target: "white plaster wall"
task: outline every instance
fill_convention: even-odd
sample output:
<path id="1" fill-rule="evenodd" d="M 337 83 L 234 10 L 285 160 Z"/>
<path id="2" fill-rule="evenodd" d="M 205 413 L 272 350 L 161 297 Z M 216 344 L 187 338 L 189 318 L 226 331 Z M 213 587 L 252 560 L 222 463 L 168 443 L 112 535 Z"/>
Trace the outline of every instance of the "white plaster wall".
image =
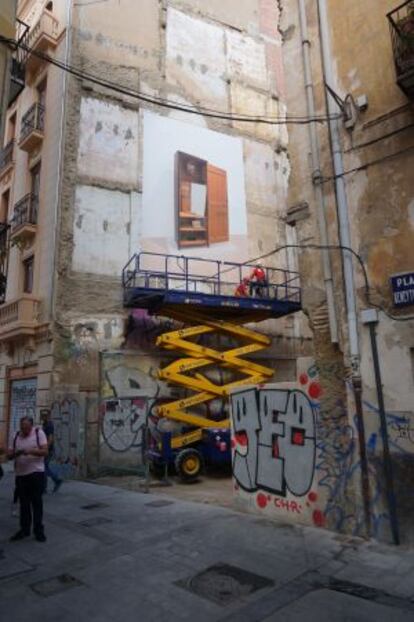
<path id="1" fill-rule="evenodd" d="M 275 216 L 277 207 L 281 209 L 286 206 L 277 206 L 276 193 L 278 188 L 277 179 L 277 173 L 276 169 L 279 164 L 275 159 L 275 155 L 271 146 L 252 140 L 244 140 L 244 153 L 246 169 L 246 178 L 247 200 L 261 206 L 272 206 L 275 210 Z M 284 184 L 287 189 L 287 174 Z"/>
<path id="2" fill-rule="evenodd" d="M 88 186 L 78 186 L 76 191 L 74 233 L 74 247 L 72 265 L 75 271 L 120 277 L 122 270 L 135 250 L 131 245 L 131 231 L 136 231 L 135 223 L 138 218 L 140 199 L 138 193 L 127 193 Z"/>
<path id="3" fill-rule="evenodd" d="M 193 11 L 201 12 L 211 18 L 225 24 L 254 33 L 259 32 L 259 4 L 258 0 L 241 1 L 239 0 L 207 0 L 180 0 L 180 5 L 183 5 Z"/>
<path id="4" fill-rule="evenodd" d="M 268 87 L 265 45 L 249 36 L 235 31 L 228 30 L 226 33 L 227 55 L 227 73 L 232 76 L 232 80 L 239 77 L 249 84 L 264 88 Z"/>
<path id="5" fill-rule="evenodd" d="M 246 203 L 244 183 L 244 169 L 242 145 L 241 139 L 190 124 L 181 122 L 149 112 L 144 112 L 144 187 L 142 236 L 159 238 L 163 237 L 173 239 L 175 234 L 174 189 L 174 158 L 176 151 L 181 151 L 204 159 L 214 165 L 227 171 L 229 216 L 230 235 L 247 235 Z"/>
<path id="6" fill-rule="evenodd" d="M 138 113 L 125 108 L 100 99 L 88 97 L 82 99 L 80 122 L 80 140 L 78 156 L 78 172 L 83 175 L 105 180 L 133 185 L 137 183 L 138 173 Z"/>
<path id="7" fill-rule="evenodd" d="M 166 48 L 166 73 L 168 82 L 180 86 L 193 95 L 196 91 L 204 105 L 208 102 L 221 106 L 227 106 L 227 94 L 225 78 L 226 68 L 224 33 L 222 28 L 192 17 L 169 7 L 168 14 Z"/>

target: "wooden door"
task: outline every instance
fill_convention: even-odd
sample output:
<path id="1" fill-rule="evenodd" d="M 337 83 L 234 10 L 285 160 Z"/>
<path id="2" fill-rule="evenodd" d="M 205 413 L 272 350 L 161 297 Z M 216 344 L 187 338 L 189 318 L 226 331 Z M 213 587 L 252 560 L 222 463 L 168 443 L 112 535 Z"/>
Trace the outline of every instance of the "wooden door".
<path id="1" fill-rule="evenodd" d="M 208 223 L 208 243 L 214 243 L 229 241 L 228 203 L 227 190 L 227 172 L 208 163 L 207 168 L 207 189 Z"/>

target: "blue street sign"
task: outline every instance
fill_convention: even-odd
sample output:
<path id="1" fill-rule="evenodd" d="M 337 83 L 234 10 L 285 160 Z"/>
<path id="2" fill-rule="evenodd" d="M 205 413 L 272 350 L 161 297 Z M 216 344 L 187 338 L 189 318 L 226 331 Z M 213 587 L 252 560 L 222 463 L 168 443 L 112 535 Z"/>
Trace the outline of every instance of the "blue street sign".
<path id="1" fill-rule="evenodd" d="M 393 302 L 395 307 L 403 307 L 411 305 L 414 305 L 414 272 L 406 273 L 395 275 L 391 277 L 391 284 L 393 295 Z"/>

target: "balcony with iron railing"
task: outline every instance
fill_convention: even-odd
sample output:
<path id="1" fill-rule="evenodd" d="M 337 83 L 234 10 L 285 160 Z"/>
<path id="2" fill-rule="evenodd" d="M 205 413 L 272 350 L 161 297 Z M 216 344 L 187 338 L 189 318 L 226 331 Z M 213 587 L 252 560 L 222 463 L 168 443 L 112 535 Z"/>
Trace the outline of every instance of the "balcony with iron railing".
<path id="1" fill-rule="evenodd" d="M 0 306 L 0 341 L 5 342 L 23 337 L 33 337 L 40 326 L 39 318 L 40 314 L 40 301 L 27 293 L 17 299 L 6 303 Z"/>
<path id="2" fill-rule="evenodd" d="M 0 179 L 8 172 L 13 168 L 14 162 L 14 147 L 15 143 L 14 140 L 10 140 L 4 148 L 0 150 Z"/>
<path id="3" fill-rule="evenodd" d="M 37 195 L 30 193 L 25 196 L 14 206 L 13 215 L 11 222 L 11 239 L 13 240 L 18 238 L 25 240 L 29 239 L 35 235 L 37 226 L 39 200 Z"/>
<path id="4" fill-rule="evenodd" d="M 29 74 L 34 74 L 45 61 L 38 54 L 45 54 L 50 50 L 56 48 L 61 31 L 59 20 L 53 14 L 53 13 L 45 8 L 42 12 L 39 18 L 30 29 L 26 41 L 27 49 L 26 68 Z"/>
<path id="5" fill-rule="evenodd" d="M 27 44 L 27 38 L 29 27 L 27 24 L 19 19 L 16 19 L 16 32 L 15 39 L 17 44 L 12 56 L 11 69 L 9 96 L 9 105 L 11 105 L 25 87 L 25 65 L 27 54 L 26 48 Z"/>
<path id="6" fill-rule="evenodd" d="M 402 90 L 410 99 L 414 100 L 414 0 L 406 0 L 405 2 L 387 14 L 390 26 L 392 45 L 397 79 L 397 83 Z"/>
<path id="7" fill-rule="evenodd" d="M 44 135 L 44 124 L 45 110 L 43 106 L 38 103 L 34 103 L 22 117 L 21 128 L 19 143 L 19 147 L 23 150 L 29 153 L 39 146 L 42 143 Z"/>

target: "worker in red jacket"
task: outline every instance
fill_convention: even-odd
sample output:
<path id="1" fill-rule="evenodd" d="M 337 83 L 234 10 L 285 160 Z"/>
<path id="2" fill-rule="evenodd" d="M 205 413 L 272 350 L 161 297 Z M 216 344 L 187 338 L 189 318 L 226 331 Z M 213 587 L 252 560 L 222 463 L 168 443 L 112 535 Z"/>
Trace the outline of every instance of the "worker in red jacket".
<path id="1" fill-rule="evenodd" d="M 264 289 L 267 287 L 268 283 L 267 284 L 266 274 L 261 262 L 257 262 L 255 267 L 251 274 L 250 279 L 250 295 L 255 295 L 258 297 L 264 297 L 265 293 Z"/>
<path id="2" fill-rule="evenodd" d="M 249 278 L 245 277 L 236 289 L 234 295 L 237 297 L 247 297 L 249 294 Z"/>

